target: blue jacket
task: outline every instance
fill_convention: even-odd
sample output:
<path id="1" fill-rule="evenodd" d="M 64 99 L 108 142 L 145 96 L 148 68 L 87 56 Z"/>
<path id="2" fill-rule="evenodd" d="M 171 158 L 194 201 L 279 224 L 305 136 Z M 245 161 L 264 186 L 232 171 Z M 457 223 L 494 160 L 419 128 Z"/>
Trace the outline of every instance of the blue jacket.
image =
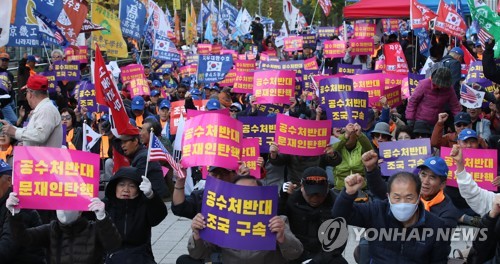
<path id="1" fill-rule="evenodd" d="M 403 242 L 400 234 L 397 241 L 388 241 L 386 236 L 378 237 L 369 242 L 370 264 L 386 263 L 425 264 L 447 263 L 448 256 L 451 249 L 449 242 L 436 240 L 437 234 L 439 228 L 445 228 L 444 222 L 436 216 L 425 211 L 421 202 L 418 209 L 419 219 L 415 225 L 406 229 L 405 238 Z M 344 189 L 336 199 L 332 212 L 333 217 L 344 217 L 348 224 L 365 228 L 373 228 L 379 231 L 383 229 L 394 232 L 394 228 L 398 229 L 398 234 L 403 232 L 404 226 L 392 214 L 390 210 L 390 205 L 387 200 L 370 202 L 365 204 L 353 204 L 354 200 L 358 195 L 348 195 Z M 412 230 L 417 229 L 418 236 L 423 237 L 423 228 L 431 228 L 434 232 L 427 232 L 428 236 L 423 239 L 417 240 Z M 373 236 L 374 231 L 370 232 Z"/>
<path id="2" fill-rule="evenodd" d="M 457 227 L 457 223 L 458 219 L 463 215 L 454 205 L 450 197 L 445 194 L 445 199 L 440 203 L 430 207 L 430 212 L 439 217 L 445 223 L 446 227 L 454 228 Z M 387 199 L 387 185 L 383 179 L 381 173 L 380 168 L 377 168 L 372 171 L 366 172 L 367 186 L 369 190 L 373 193 L 373 195 L 383 200 Z"/>

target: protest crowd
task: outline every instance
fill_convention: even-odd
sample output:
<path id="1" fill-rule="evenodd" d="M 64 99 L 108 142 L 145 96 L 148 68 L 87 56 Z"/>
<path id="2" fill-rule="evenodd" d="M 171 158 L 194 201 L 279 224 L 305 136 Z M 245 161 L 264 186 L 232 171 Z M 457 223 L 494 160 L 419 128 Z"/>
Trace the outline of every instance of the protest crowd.
<path id="1" fill-rule="evenodd" d="M 173 16 L 153 1 L 121 0 L 119 11 L 104 3 L 77 1 L 0 0 L 2 19 L 0 29 L 0 263 L 69 263 L 157 263 L 152 247 L 153 228 L 166 220 L 168 213 L 190 219 L 192 232 L 184 252 L 175 263 L 348 263 L 345 251 L 351 228 L 366 229 L 355 241 L 355 263 L 500 263 L 500 249 L 500 103 L 500 13 L 481 0 L 453 1 L 412 0 L 399 3 L 365 0 L 345 7 L 341 26 L 308 26 L 315 19 L 303 16 L 290 0 L 283 0 L 284 22 L 279 30 L 273 30 L 274 20 L 263 16 L 251 16 L 245 7 L 237 8 L 228 1 L 201 1 L 198 16 L 192 2 L 187 7 L 183 31 L 175 2 Z M 466 228 L 477 231 L 466 248 L 453 248 L 453 231 Z M 329 0 L 317 0 L 322 15 L 328 16 L 333 6 Z M 19 47 L 43 47 L 40 53 L 19 52 Z"/>

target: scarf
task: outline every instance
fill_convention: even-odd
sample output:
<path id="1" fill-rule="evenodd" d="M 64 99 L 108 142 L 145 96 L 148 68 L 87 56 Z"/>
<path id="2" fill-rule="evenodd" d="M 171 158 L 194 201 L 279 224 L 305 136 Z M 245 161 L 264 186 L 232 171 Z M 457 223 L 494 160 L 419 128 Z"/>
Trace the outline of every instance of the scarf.
<path id="1" fill-rule="evenodd" d="M 430 211 L 430 209 L 431 207 L 440 203 L 445 199 L 445 196 L 443 190 L 440 190 L 436 196 L 432 199 L 428 201 L 427 201 L 422 198 L 421 199 L 422 202 L 426 211 Z"/>

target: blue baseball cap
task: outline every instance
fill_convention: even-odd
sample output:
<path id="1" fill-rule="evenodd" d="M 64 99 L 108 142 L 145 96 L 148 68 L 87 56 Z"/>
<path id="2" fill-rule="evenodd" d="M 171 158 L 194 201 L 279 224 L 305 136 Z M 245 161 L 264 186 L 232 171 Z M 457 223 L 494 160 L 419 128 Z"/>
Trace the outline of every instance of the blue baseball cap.
<path id="1" fill-rule="evenodd" d="M 204 89 L 210 89 L 211 87 L 209 83 L 207 83 L 204 85 Z"/>
<path id="2" fill-rule="evenodd" d="M 211 86 L 210 89 L 211 90 L 216 90 L 218 93 L 220 91 L 219 87 L 214 85 L 215 86 Z"/>
<path id="3" fill-rule="evenodd" d="M 150 94 L 151 98 L 152 97 L 160 95 L 160 91 L 156 90 L 152 90 Z"/>
<path id="4" fill-rule="evenodd" d="M 473 123 L 471 122 L 471 118 L 469 114 L 470 113 L 464 112 L 459 112 L 454 118 L 454 124 L 456 125 L 460 123 L 466 123 L 467 125 Z"/>
<path id="5" fill-rule="evenodd" d="M 220 104 L 219 100 L 215 99 L 211 99 L 207 102 L 206 106 L 207 110 L 219 110 L 220 108 Z"/>
<path id="6" fill-rule="evenodd" d="M 201 95 L 202 95 L 201 91 L 200 91 L 197 89 L 194 88 L 188 91 L 191 93 L 192 97 L 193 100 L 197 100 L 201 99 Z"/>
<path id="7" fill-rule="evenodd" d="M 12 167 L 8 164 L 2 159 L 0 159 L 0 175 L 12 175 Z"/>
<path id="8" fill-rule="evenodd" d="M 171 73 L 171 69 L 170 68 L 166 68 L 163 72 L 163 75 L 167 74 L 170 75 Z"/>
<path id="9" fill-rule="evenodd" d="M 36 62 L 36 57 L 33 55 L 28 55 L 27 58 L 27 62 Z"/>
<path id="10" fill-rule="evenodd" d="M 458 140 L 464 141 L 470 138 L 478 138 L 476 131 L 475 131 L 471 129 L 463 129 L 458 136 Z"/>
<path id="11" fill-rule="evenodd" d="M 140 96 L 135 96 L 132 100 L 132 104 L 131 106 L 132 110 L 144 110 L 145 103 L 144 99 Z"/>
<path id="12" fill-rule="evenodd" d="M 463 57 L 464 55 L 464 53 L 462 49 L 458 47 L 455 47 L 451 49 L 450 52 L 453 52 Z"/>
<path id="13" fill-rule="evenodd" d="M 449 169 L 444 159 L 434 156 L 433 157 L 427 158 L 422 165 L 418 166 L 419 169 L 426 168 L 430 169 L 433 173 L 440 177 L 447 177 Z"/>
<path id="14" fill-rule="evenodd" d="M 160 80 L 154 80 L 152 83 L 154 87 L 162 87 L 162 84 Z"/>
<path id="15" fill-rule="evenodd" d="M 166 108 L 170 109 L 171 108 L 171 104 L 169 100 L 165 99 L 161 101 L 159 108 L 161 109 Z"/>

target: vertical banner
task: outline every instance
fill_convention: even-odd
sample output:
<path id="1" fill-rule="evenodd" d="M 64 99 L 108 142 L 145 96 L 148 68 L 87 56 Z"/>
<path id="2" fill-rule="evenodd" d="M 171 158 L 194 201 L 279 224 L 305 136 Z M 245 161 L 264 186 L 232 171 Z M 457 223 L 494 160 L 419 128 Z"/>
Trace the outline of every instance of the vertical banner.
<path id="1" fill-rule="evenodd" d="M 303 156 L 319 156 L 323 154 L 330 141 L 330 137 L 332 128 L 332 122 L 329 120 L 322 121 L 310 120 L 305 120 L 281 114 L 277 114 L 275 140 L 280 149 L 280 153 Z"/>
<path id="2" fill-rule="evenodd" d="M 325 58 L 343 58 L 345 55 L 346 49 L 346 45 L 345 41 L 335 40 L 327 40 L 329 41 L 324 41 L 324 54 Z"/>
<path id="3" fill-rule="evenodd" d="M 146 7 L 141 1 L 137 0 L 120 0 L 120 24 L 122 32 L 124 36 L 131 37 L 137 40 L 140 40 L 144 29 L 146 18 Z"/>
<path id="4" fill-rule="evenodd" d="M 96 98 L 96 94 L 94 84 L 88 81 L 80 81 L 75 88 L 76 91 L 77 89 L 78 106 L 80 110 L 82 108 L 80 107 L 85 107 L 89 113 L 96 112 L 98 112 Z"/>
<path id="5" fill-rule="evenodd" d="M 204 216 L 207 222 L 206 227 L 200 231 L 200 237 L 204 240 L 224 248 L 229 248 L 239 250 L 276 250 L 276 234 L 272 233 L 268 227 L 270 219 L 277 214 L 278 194 L 276 186 L 241 186 L 219 180 L 213 177 L 208 177 L 206 183 L 201 212 Z"/>
<path id="6" fill-rule="evenodd" d="M 127 46 L 125 41 L 122 36 L 120 25 L 120 19 L 110 11 L 96 3 L 92 3 L 92 23 L 105 27 L 108 30 L 96 31 L 92 32 L 92 41 L 98 43 L 103 50 L 107 51 L 107 55 L 111 57 L 124 58 L 128 58 Z"/>
<path id="7" fill-rule="evenodd" d="M 368 123 L 367 114 L 369 110 L 368 105 L 368 95 L 366 92 L 350 91 L 345 91 L 343 92 L 334 92 L 320 93 L 322 110 L 323 108 L 326 112 L 327 118 L 332 121 L 332 126 L 337 128 L 345 126 L 350 123 L 358 123 L 361 127 L 365 127 Z"/>
<path id="8" fill-rule="evenodd" d="M 473 149 L 467 148 L 462 150 L 463 157 L 465 164 L 466 171 L 472 176 L 474 181 L 478 184 L 479 187 L 490 191 L 497 191 L 497 187 L 492 182 L 497 175 L 497 165 L 498 167 L 497 153 L 497 149 Z M 441 147 L 441 156 L 445 161 L 449 169 L 447 184 L 449 186 L 458 187 L 456 173 L 455 175 L 456 167 L 456 163 L 450 156 L 451 148 Z"/>
<path id="9" fill-rule="evenodd" d="M 257 160 L 260 156 L 260 152 L 259 149 L 260 147 L 258 138 L 243 138 L 242 141 L 241 157 L 241 161 L 250 169 L 250 175 L 254 176 L 255 178 L 260 179 L 261 177 L 261 170 L 259 166 L 257 166 Z"/>
<path id="10" fill-rule="evenodd" d="M 225 168 L 231 170 L 238 170 L 238 161 L 241 159 L 242 123 L 226 115 L 215 113 L 208 113 L 202 115 L 196 116 L 186 121 L 182 145 L 182 164 L 184 167 L 203 166 L 213 166 Z"/>
<path id="11" fill-rule="evenodd" d="M 383 44 L 384 49 L 385 61 L 385 70 L 387 73 L 408 74 L 409 70 L 405 56 L 400 44 L 397 42 L 395 43 Z"/>
<path id="12" fill-rule="evenodd" d="M 238 117 L 238 120 L 243 123 L 242 129 L 244 137 L 248 139 L 250 138 L 254 138 L 258 139 L 258 143 L 260 147 L 259 152 L 262 153 L 269 153 L 270 144 L 274 142 L 274 135 L 276 131 L 276 116 L 268 117 L 248 117 Z"/>
<path id="13" fill-rule="evenodd" d="M 296 73 L 292 71 L 287 71 L 283 70 L 279 71 L 271 70 L 273 71 L 260 71 L 254 73 L 253 84 L 253 93 L 256 99 L 256 104 L 286 104 L 290 103 L 290 98 L 294 95 L 295 83 L 295 77 Z"/>
<path id="14" fill-rule="evenodd" d="M 248 72 L 242 71 L 244 72 L 237 71 L 232 92 L 235 93 L 242 93 L 246 94 L 249 93 L 253 93 L 253 86 L 254 72 Z"/>
<path id="15" fill-rule="evenodd" d="M 88 211 L 88 206 L 92 198 L 98 197 L 99 185 L 99 155 L 80 151 L 57 148 L 16 146 L 14 150 L 13 179 L 13 189 L 18 195 L 20 208 L 33 209 L 56 210 L 67 210 Z"/>
<path id="16" fill-rule="evenodd" d="M 361 38 L 359 39 L 351 39 L 349 40 L 351 49 L 350 54 L 351 56 L 360 55 L 372 55 L 374 51 L 374 42 L 373 38 Z"/>
<path id="17" fill-rule="evenodd" d="M 298 51 L 303 49 L 303 38 L 300 36 L 293 36 L 289 37 L 286 37 L 284 40 L 284 46 L 283 50 L 289 52 Z"/>
<path id="18" fill-rule="evenodd" d="M 398 172 L 403 171 L 418 173 L 417 167 L 423 164 L 426 158 L 431 157 L 432 151 L 430 144 L 430 139 L 426 138 L 424 139 L 406 140 L 380 143 L 379 152 L 379 157 L 384 161 L 380 164 L 382 175 L 385 176 L 390 176 Z"/>

